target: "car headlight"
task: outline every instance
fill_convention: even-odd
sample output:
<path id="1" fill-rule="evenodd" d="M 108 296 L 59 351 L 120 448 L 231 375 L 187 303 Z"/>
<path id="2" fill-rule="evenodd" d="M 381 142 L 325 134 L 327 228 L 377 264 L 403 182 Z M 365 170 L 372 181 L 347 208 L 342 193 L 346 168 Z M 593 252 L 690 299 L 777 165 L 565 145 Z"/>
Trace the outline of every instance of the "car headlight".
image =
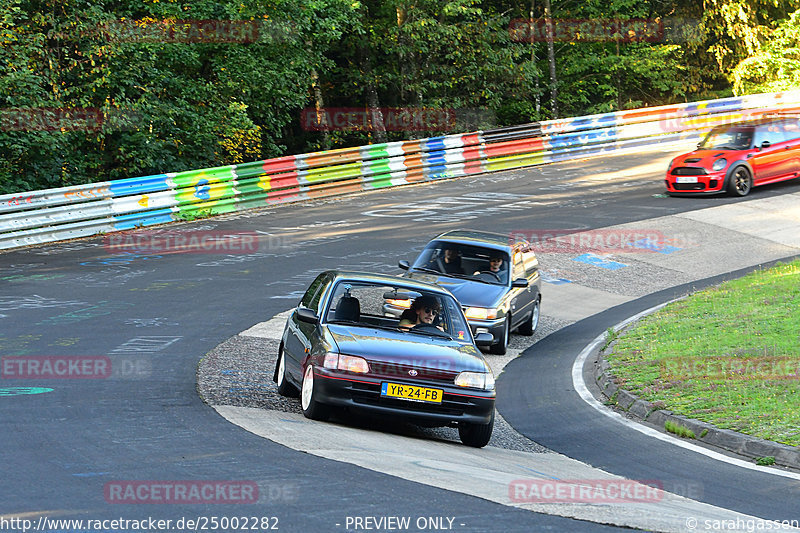
<path id="1" fill-rule="evenodd" d="M 719 171 L 723 169 L 727 166 L 727 161 L 725 158 L 722 158 L 715 160 L 712 166 L 712 170 L 715 171 Z"/>
<path id="2" fill-rule="evenodd" d="M 469 307 L 465 309 L 465 315 L 467 319 L 476 319 L 480 320 L 495 319 L 497 316 L 497 309 L 486 308 L 476 307 Z"/>
<path id="3" fill-rule="evenodd" d="M 495 386 L 495 382 L 493 374 L 490 372 L 462 372 L 457 375 L 455 379 L 455 384 L 460 387 L 472 388 L 486 390 L 493 390 Z"/>
<path id="4" fill-rule="evenodd" d="M 402 308 L 406 309 L 410 308 L 411 304 L 411 300 L 405 299 L 406 300 L 396 299 L 386 299 L 387 304 L 398 308 Z"/>
<path id="5" fill-rule="evenodd" d="M 324 368 L 335 369 L 357 373 L 369 373 L 369 366 L 366 360 L 360 357 L 339 354 L 330 352 L 325 355 L 323 366 Z"/>

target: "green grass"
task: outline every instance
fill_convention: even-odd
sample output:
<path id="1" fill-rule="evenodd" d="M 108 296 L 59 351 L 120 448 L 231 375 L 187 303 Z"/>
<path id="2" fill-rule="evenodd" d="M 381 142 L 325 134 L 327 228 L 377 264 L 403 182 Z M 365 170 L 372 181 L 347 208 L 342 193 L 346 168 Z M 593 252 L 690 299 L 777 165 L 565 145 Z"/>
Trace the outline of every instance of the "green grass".
<path id="1" fill-rule="evenodd" d="M 696 437 L 693 431 L 686 427 L 677 423 L 667 420 L 665 423 L 665 430 L 671 433 L 675 434 L 680 437 L 686 438 L 695 439 Z"/>
<path id="2" fill-rule="evenodd" d="M 645 318 L 618 338 L 612 353 L 605 355 L 611 366 L 611 370 L 620 380 L 620 386 L 646 400 L 659 403 L 675 413 L 711 423 L 720 427 L 795 446 L 800 445 L 800 347 L 800 260 L 751 274 L 692 295 Z"/>

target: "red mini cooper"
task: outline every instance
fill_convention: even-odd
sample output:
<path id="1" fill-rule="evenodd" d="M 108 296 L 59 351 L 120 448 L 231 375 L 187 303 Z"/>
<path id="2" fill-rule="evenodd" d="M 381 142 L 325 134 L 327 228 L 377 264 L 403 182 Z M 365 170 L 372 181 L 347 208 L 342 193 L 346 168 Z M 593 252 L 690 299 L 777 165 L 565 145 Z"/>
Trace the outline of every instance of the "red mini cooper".
<path id="1" fill-rule="evenodd" d="M 665 181 L 668 194 L 673 196 L 718 194 L 726 192 L 738 196 L 746 196 L 754 186 L 759 186 L 800 177 L 800 118 L 772 117 L 714 127 L 699 145 L 697 150 L 674 158 L 668 168 Z"/>

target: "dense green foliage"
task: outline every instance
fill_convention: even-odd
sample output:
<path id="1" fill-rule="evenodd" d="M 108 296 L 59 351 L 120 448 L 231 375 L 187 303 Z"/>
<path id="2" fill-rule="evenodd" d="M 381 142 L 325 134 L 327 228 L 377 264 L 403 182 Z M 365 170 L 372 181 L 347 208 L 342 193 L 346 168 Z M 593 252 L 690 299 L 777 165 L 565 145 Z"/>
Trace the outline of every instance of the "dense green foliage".
<path id="1" fill-rule="evenodd" d="M 686 0 L 651 2 L 645 0 L 510 2 L 491 0 L 239 0 L 3 0 L 0 11 L 0 194 L 244 162 L 293 153 L 432 135 L 448 128 L 415 128 L 410 131 L 310 131 L 300 123 L 303 108 L 410 108 L 470 110 L 448 129 L 458 131 L 661 104 L 797 87 L 800 74 L 800 19 L 795 0 L 705 0 L 703 5 Z M 622 28 L 630 28 L 630 20 L 643 19 L 667 29 L 646 39 L 629 39 L 625 31 L 558 36 L 551 44 L 518 31 L 532 15 L 534 28 L 541 27 L 547 10 L 554 21 L 622 21 Z M 216 20 L 215 31 L 203 33 L 202 25 Z"/>

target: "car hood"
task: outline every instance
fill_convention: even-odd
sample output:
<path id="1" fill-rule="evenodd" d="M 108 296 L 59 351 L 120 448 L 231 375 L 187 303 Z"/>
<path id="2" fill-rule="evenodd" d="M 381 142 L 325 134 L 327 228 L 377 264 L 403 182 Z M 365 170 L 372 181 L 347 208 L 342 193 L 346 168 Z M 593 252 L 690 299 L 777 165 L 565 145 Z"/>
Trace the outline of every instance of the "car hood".
<path id="1" fill-rule="evenodd" d="M 435 283 L 445 288 L 453 294 L 462 306 L 489 307 L 495 307 L 499 301 L 506 293 L 509 290 L 507 286 L 485 283 L 463 279 L 424 273 L 415 272 L 407 274 L 407 277 L 424 281 Z"/>
<path id="2" fill-rule="evenodd" d="M 375 361 L 392 365 L 410 366 L 448 372 L 473 371 L 482 372 L 486 370 L 484 358 L 473 345 L 427 335 L 360 326 L 328 324 L 328 331 L 339 349 L 339 353 L 364 357 L 369 361 Z"/>
<path id="3" fill-rule="evenodd" d="M 675 164 L 696 166 L 710 168 L 714 161 L 721 156 L 728 154 L 733 151 L 729 150 L 698 150 L 696 151 L 678 156 L 675 160 Z M 738 150 L 733 152 L 739 152 Z"/>

